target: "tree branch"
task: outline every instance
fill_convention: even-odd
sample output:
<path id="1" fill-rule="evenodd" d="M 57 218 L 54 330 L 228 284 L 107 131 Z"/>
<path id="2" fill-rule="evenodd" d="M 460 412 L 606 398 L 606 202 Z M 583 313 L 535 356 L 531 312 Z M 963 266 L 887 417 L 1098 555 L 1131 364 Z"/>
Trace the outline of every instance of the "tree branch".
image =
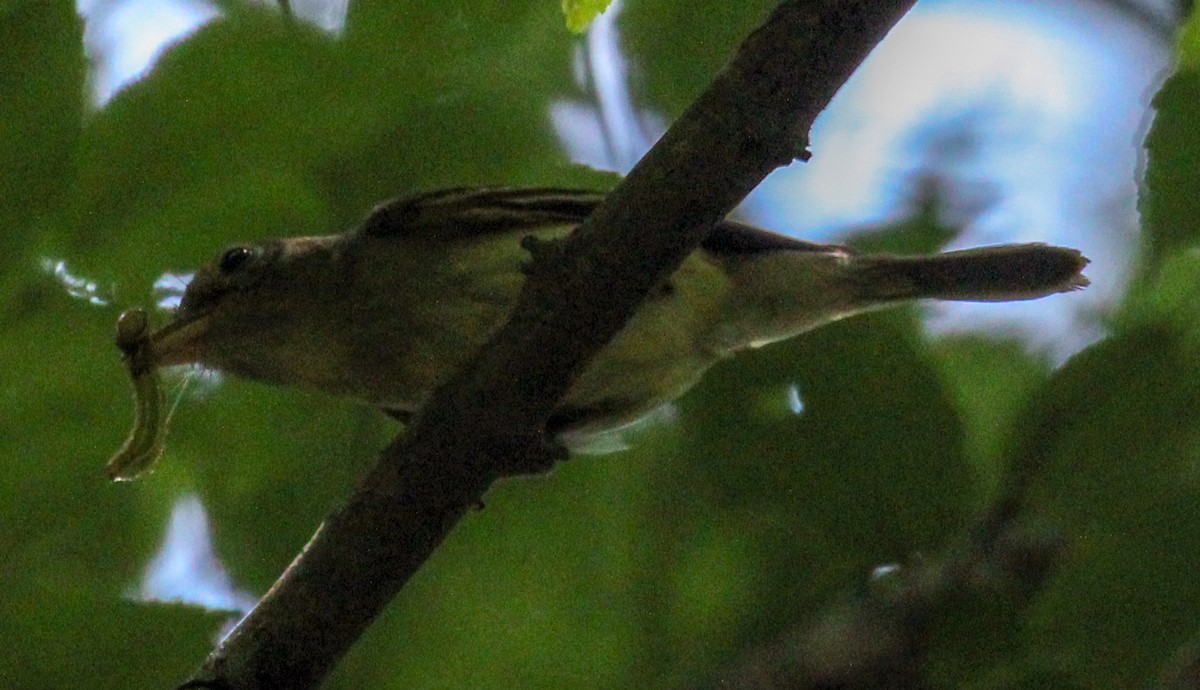
<path id="1" fill-rule="evenodd" d="M 344 506 L 332 513 L 258 606 L 209 657 L 186 686 L 248 690 L 316 688 L 337 661 L 497 478 L 551 468 L 557 454 L 542 441 L 544 424 L 578 372 L 622 326 L 652 288 L 676 268 L 711 228 L 774 168 L 803 156 L 811 123 L 853 71 L 916 0 L 791 0 L 781 3 L 762 26 L 747 38 L 725 70 L 570 238 L 539 256 L 512 319 L 467 367 L 441 389 L 405 435 L 392 443 Z"/>

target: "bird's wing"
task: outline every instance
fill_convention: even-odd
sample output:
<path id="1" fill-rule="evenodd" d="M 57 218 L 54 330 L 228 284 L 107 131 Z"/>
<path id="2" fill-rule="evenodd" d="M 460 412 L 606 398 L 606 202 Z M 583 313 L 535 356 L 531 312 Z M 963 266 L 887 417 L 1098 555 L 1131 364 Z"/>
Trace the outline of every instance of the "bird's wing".
<path id="1" fill-rule="evenodd" d="M 851 252 L 849 248 L 839 245 L 810 242 L 738 222 L 726 220 L 717 224 L 701 243 L 701 247 L 712 254 L 720 256 L 746 255 L 779 251 L 836 252 Z"/>
<path id="2" fill-rule="evenodd" d="M 546 188 L 524 188 L 481 187 L 444 189 L 396 199 L 376 207 L 359 231 L 372 236 L 402 235 L 419 236 L 424 235 L 446 239 L 502 232 L 529 230 L 552 225 L 578 224 L 584 220 L 603 198 L 605 194 L 586 191 Z"/>
<path id="3" fill-rule="evenodd" d="M 358 231 L 370 236 L 406 235 L 413 236 L 425 235 L 445 239 L 493 233 L 532 230 L 540 227 L 581 223 L 606 196 L 602 192 L 554 188 L 473 187 L 444 189 L 400 198 L 375 207 Z M 775 251 L 848 251 L 843 247 L 804 241 L 737 222 L 725 220 L 715 225 L 700 247 L 717 256 L 744 255 Z"/>

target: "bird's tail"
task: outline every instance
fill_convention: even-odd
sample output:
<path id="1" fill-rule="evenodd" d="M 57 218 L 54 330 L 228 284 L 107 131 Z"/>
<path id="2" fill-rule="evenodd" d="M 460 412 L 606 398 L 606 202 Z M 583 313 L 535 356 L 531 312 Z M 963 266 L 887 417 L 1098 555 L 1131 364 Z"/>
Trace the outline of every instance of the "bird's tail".
<path id="1" fill-rule="evenodd" d="M 1078 250 L 1042 244 L 1014 244 L 978 248 L 926 256 L 908 257 L 885 255 L 869 255 L 853 258 L 848 278 L 860 289 L 860 299 L 875 303 L 927 298 L 963 301 L 1002 301 L 1035 299 L 1057 293 L 1078 290 L 1089 284 L 1081 272 L 1089 261 Z"/>
<path id="2" fill-rule="evenodd" d="M 711 334 L 707 347 L 718 352 L 731 352 L 788 338 L 839 318 L 910 300 L 929 299 L 968 301 L 1028 300 L 1083 288 L 1089 283 L 1081 272 L 1088 262 L 1078 250 L 1041 244 L 1013 244 L 911 257 L 880 254 L 855 254 L 840 247 L 825 251 L 773 251 L 737 264 L 731 275 L 734 286 L 729 305 L 722 310 L 721 326 Z"/>

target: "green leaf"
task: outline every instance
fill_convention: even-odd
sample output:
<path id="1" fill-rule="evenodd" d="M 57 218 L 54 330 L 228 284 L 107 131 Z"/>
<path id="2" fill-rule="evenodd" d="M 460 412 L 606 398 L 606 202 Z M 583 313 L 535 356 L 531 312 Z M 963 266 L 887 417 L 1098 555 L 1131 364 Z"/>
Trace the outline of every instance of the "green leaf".
<path id="1" fill-rule="evenodd" d="M 1036 666 L 1059 669 L 1093 688 L 1148 686 L 1179 646 L 1194 635 L 1200 615 L 1200 591 L 1195 588 L 1195 574 L 1200 567 L 1200 523 L 1194 516 L 1200 501 L 1200 476 L 1195 463 L 1200 454 L 1200 380 L 1188 374 L 1200 364 L 1200 348 L 1171 325 L 1159 323 L 1128 330 L 1078 355 L 1052 378 L 1026 414 L 1013 462 L 1034 478 L 1028 498 L 1034 514 L 1062 526 L 1069 543 L 1066 561 L 1035 600 L 1026 626 L 1027 644 Z"/>
<path id="2" fill-rule="evenodd" d="M 1200 69 L 1200 8 L 1193 9 L 1191 17 L 1181 30 L 1176 48 L 1181 64 L 1191 70 Z"/>
<path id="3" fill-rule="evenodd" d="M 310 170 L 316 162 L 328 159 L 357 138 L 376 121 L 369 106 L 354 108 L 361 86 L 342 55 L 327 37 L 298 25 L 289 24 L 267 11 L 246 11 L 235 18 L 214 21 L 165 53 L 149 75 L 121 92 L 89 124 L 81 143 L 78 192 L 73 201 L 63 252 L 69 257 L 79 256 L 82 271 L 116 263 L 124 268 L 122 282 L 147 287 L 162 271 L 197 265 L 229 242 L 310 231 L 329 223 L 327 207 L 317 196 Z"/>
<path id="4" fill-rule="evenodd" d="M 1030 353 L 1024 343 L 976 336 L 953 336 L 937 340 L 932 346 L 935 364 L 942 375 L 947 392 L 957 404 L 964 427 L 964 449 L 982 491 L 978 508 L 996 497 L 1006 471 L 1004 453 L 1007 449 L 1018 412 L 1023 410 L 1031 396 L 1045 383 L 1050 371 L 1050 364 L 1043 358 Z"/>
<path id="5" fill-rule="evenodd" d="M 342 42 L 269 11 L 250 8 L 207 25 L 165 53 L 151 73 L 119 94 L 90 122 L 81 146 L 79 190 L 72 203 L 61 251 L 90 272 L 123 262 L 122 284 L 147 285 L 165 269 L 180 269 L 206 260 L 228 243 L 269 237 L 343 230 L 381 200 L 415 188 L 452 184 L 541 182 L 562 166 L 561 152 L 543 125 L 548 99 L 570 76 L 544 67 L 552 54 L 565 62 L 570 39 L 546 30 L 530 14 L 497 7 L 507 33 L 504 41 L 483 41 L 489 27 L 473 20 L 470 31 L 440 19 L 432 24 L 454 34 L 463 51 L 422 51 L 423 59 L 406 62 L 403 49 L 379 56 L 382 44 L 403 48 L 386 29 L 410 18 L 412 8 L 404 5 L 396 15 L 377 8 L 381 26 L 352 24 Z M 356 3 L 351 18 L 363 22 L 374 5 Z"/>
<path id="6" fill-rule="evenodd" d="M 571 459 L 543 480 L 503 482 L 487 495 L 485 508 L 468 516 L 337 669 L 328 684 L 332 688 L 409 688 L 427 685 L 451 688 L 523 688 L 552 690 L 584 682 L 590 688 L 648 687 L 636 674 L 641 657 L 654 657 L 662 646 L 648 636 L 654 622 L 644 608 L 659 592 L 652 584 L 663 576 L 654 547 L 662 519 L 646 479 L 658 472 L 656 453 L 650 451 Z"/>
<path id="7" fill-rule="evenodd" d="M 1144 232 L 1149 250 L 1145 269 L 1153 272 L 1169 254 L 1181 249 L 1195 246 L 1200 235 L 1200 147 L 1200 68 L 1194 65 L 1189 67 L 1190 58 L 1163 86 L 1153 100 L 1156 116 L 1146 140 L 1147 160 L 1144 184 L 1139 204 L 1144 224 Z"/>
<path id="8" fill-rule="evenodd" d="M 612 0 L 562 0 L 562 9 L 568 29 L 573 32 L 582 33 L 596 16 L 605 11 Z"/>
<path id="9" fill-rule="evenodd" d="M 1200 343 L 1200 323 L 1195 319 L 1200 310 L 1200 251 L 1183 251 L 1168 257 L 1153 277 L 1146 278 L 1143 282 L 1146 287 L 1134 293 L 1128 301 L 1121 322 L 1125 328 L 1133 330 L 1147 325 L 1160 324 L 1170 324 L 1178 334 Z"/>
<path id="10" fill-rule="evenodd" d="M 82 42 L 82 21 L 77 15 L 73 3 L 51 0 L 28 0 L 7 5 L 0 14 L 0 108 L 0 229 L 0 257 L 9 262 L 18 255 L 18 248 L 25 246 L 71 184 L 74 149 L 83 121 L 85 63 Z"/>
<path id="11" fill-rule="evenodd" d="M 621 17 L 622 43 L 631 64 L 641 66 L 633 81 L 657 111 L 672 119 L 692 102 L 726 63 L 742 39 L 761 23 L 778 3 L 773 0 L 748 0 L 744 2 L 729 2 L 725 0 L 690 0 L 686 2 L 667 2 L 659 1 L 628 3 L 623 7 Z M 670 31 L 670 40 L 664 40 L 665 31 Z"/>
<path id="12" fill-rule="evenodd" d="M 681 423 L 686 440 L 671 458 L 675 491 L 691 497 L 692 507 L 679 503 L 674 521 L 688 526 L 676 543 L 676 568 L 682 570 L 707 561 L 713 577 L 737 575 L 737 588 L 725 595 L 720 617 L 692 608 L 713 603 L 684 598 L 657 614 L 667 619 L 675 652 L 711 674 L 714 660 L 730 660 L 735 650 L 748 648 L 812 615 L 831 596 L 858 588 L 878 565 L 906 562 L 917 554 L 934 552 L 955 538 L 968 524 L 967 516 L 980 491 L 962 451 L 963 427 L 949 394 L 929 359 L 911 311 L 898 310 L 837 323 L 790 341 L 749 353 L 714 369 L 684 402 Z M 720 561 L 710 554 L 718 538 L 726 553 Z"/>

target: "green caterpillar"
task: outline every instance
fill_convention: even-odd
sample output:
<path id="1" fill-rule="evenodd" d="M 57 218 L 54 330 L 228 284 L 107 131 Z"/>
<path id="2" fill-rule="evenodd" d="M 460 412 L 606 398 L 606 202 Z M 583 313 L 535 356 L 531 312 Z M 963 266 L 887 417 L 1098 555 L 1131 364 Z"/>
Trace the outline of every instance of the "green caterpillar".
<path id="1" fill-rule="evenodd" d="M 163 452 L 167 428 L 167 417 L 157 369 L 149 360 L 149 319 L 144 309 L 136 308 L 123 312 L 118 319 L 116 329 L 116 344 L 123 354 L 133 385 L 135 397 L 135 412 L 133 428 L 122 446 L 104 467 L 109 478 L 114 481 L 132 480 L 150 469 Z"/>

